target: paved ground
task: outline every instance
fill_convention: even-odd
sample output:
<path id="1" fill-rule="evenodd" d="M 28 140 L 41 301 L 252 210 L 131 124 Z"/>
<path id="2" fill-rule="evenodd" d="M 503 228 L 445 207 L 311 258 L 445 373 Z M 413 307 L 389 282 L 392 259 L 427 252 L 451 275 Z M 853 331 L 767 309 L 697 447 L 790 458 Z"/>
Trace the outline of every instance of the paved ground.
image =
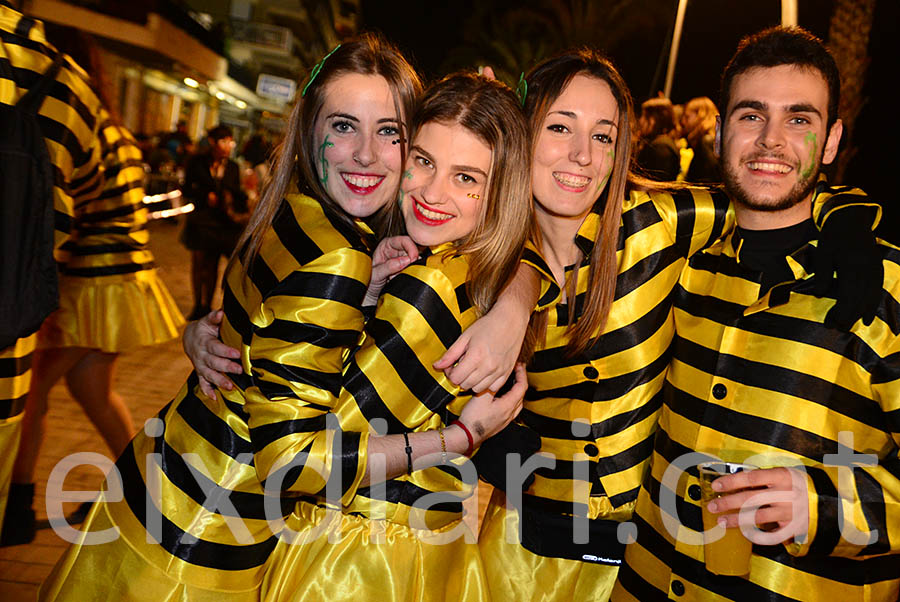
<path id="1" fill-rule="evenodd" d="M 133 414 L 135 426 L 139 428 L 174 396 L 190 371 L 190 364 L 181 350 L 180 340 L 124 355 L 119 360 L 116 378 L 116 389 L 126 401 Z M 77 404 L 72 400 L 63 384 L 58 384 L 51 392 L 48 434 L 37 465 L 36 509 L 39 520 L 46 518 L 45 494 L 48 477 L 61 459 L 75 452 L 94 452 L 110 456 L 105 444 Z M 50 529 L 39 530 L 36 541 L 29 545 L 0 548 L 0 600 L 11 602 L 33 600 L 39 583 L 43 580 L 62 553 L 67 544 Z M 153 222 L 151 226 L 151 244 L 162 277 L 184 313 L 189 312 L 192 304 L 189 277 L 189 254 L 177 240 L 179 225 L 166 222 Z M 73 469 L 64 479 L 65 490 L 98 490 L 103 475 L 97 468 L 82 466 Z M 70 511 L 78 504 L 65 504 L 64 511 Z"/>

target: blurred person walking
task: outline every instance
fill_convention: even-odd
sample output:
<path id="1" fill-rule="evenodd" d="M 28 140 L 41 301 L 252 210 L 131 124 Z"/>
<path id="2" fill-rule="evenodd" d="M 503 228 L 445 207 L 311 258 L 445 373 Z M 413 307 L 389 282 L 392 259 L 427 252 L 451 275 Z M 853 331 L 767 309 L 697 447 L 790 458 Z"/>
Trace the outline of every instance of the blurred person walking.
<path id="1" fill-rule="evenodd" d="M 52 252 L 69 238 L 76 203 L 95 197 L 101 184 L 100 101 L 87 82 L 87 75 L 71 58 L 64 55 L 48 42 L 42 23 L 21 14 L 8 2 L 0 0 L 0 82 L 0 134 L 2 138 L 0 169 L 0 247 L 3 253 L 0 325 L 4 328 L 0 343 L 0 528 L 7 511 L 7 497 L 18 507 L 30 508 L 34 487 L 30 484 L 10 487 L 13 466 L 21 435 L 23 413 L 30 386 L 33 356 L 41 320 L 56 307 L 58 291 L 57 271 Z M 31 136 L 37 141 L 26 149 L 11 147 L 17 136 L 20 141 Z M 45 102 L 47 95 L 53 95 L 53 102 Z M 28 320 L 22 312 L 33 314 Z"/>
<path id="2" fill-rule="evenodd" d="M 100 432 L 115 457 L 119 455 L 135 433 L 129 409 L 112 388 L 117 354 L 142 346 L 164 342 L 177 336 L 184 319 L 155 269 L 154 258 L 148 249 L 147 210 L 144 206 L 142 154 L 131 134 L 119 125 L 106 109 L 100 107 L 97 114 L 96 141 L 99 162 L 88 176 L 97 183 L 76 201 L 69 240 L 55 254 L 59 267 L 59 308 L 42 323 L 31 365 L 31 381 L 22 418 L 22 434 L 12 473 L 13 495 L 7 508 L 2 540 L 3 545 L 27 543 L 35 536 L 35 514 L 32 508 L 35 466 L 45 431 L 49 391 L 64 376 L 70 392 Z M 69 28 L 53 29 L 54 40 L 83 64 L 91 65 L 95 82 L 103 80 L 92 39 Z M 83 86 L 90 86 L 90 81 L 84 73 Z M 102 86 L 96 86 L 98 100 Z"/>
<path id="3" fill-rule="evenodd" d="M 188 319 L 197 319 L 209 313 L 217 282 L 219 257 L 230 257 L 249 216 L 246 194 L 242 191 L 238 164 L 229 158 L 235 146 L 232 130 L 226 126 L 220 125 L 211 129 L 207 136 L 209 145 L 206 150 L 191 157 L 186 167 L 183 194 L 196 208 L 187 215 L 181 241 L 191 252 L 191 276 L 194 299 L 194 307 Z"/>

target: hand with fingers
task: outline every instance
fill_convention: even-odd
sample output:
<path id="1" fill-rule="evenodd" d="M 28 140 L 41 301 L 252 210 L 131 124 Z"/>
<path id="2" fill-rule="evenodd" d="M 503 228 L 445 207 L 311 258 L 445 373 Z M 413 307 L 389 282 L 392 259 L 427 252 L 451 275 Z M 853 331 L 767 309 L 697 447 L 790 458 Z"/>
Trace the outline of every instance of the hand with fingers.
<path id="1" fill-rule="evenodd" d="M 498 397 L 489 392 L 474 396 L 465 406 L 460 414 L 459 421 L 466 425 L 471 432 L 474 440 L 474 447 L 478 447 L 486 440 L 502 430 L 515 418 L 522 409 L 524 396 L 527 389 L 527 378 L 524 366 L 516 363 L 515 370 L 515 383 L 506 394 Z"/>
<path id="2" fill-rule="evenodd" d="M 191 361 L 198 376 L 202 392 L 212 399 L 216 399 L 215 386 L 230 391 L 234 386 L 226 373 L 241 374 L 243 370 L 239 362 L 232 361 L 240 358 L 240 352 L 222 343 L 218 338 L 219 329 L 225 313 L 221 310 L 214 310 L 199 320 L 189 323 L 185 329 L 182 340 L 184 351 Z"/>
<path id="3" fill-rule="evenodd" d="M 470 325 L 433 366 L 436 370 L 443 370 L 450 380 L 464 390 L 470 389 L 476 393 L 498 391 L 504 386 L 516 363 L 525 335 L 527 323 L 520 325 L 497 312 L 490 312 Z"/>
<path id="4" fill-rule="evenodd" d="M 381 291 L 390 279 L 419 257 L 419 249 L 409 236 L 394 236 L 382 239 L 377 246 L 373 254 L 372 263 L 372 275 L 362 306 L 370 306 L 376 304 Z"/>
<path id="5" fill-rule="evenodd" d="M 709 512 L 721 515 L 717 521 L 728 528 L 740 526 L 746 538 L 758 545 L 775 545 L 805 537 L 809 528 L 809 504 L 806 473 L 801 469 L 780 467 L 739 472 L 716 479 L 712 484 L 713 490 L 724 495 L 708 503 Z M 777 525 L 775 530 L 763 530 L 758 526 Z"/>

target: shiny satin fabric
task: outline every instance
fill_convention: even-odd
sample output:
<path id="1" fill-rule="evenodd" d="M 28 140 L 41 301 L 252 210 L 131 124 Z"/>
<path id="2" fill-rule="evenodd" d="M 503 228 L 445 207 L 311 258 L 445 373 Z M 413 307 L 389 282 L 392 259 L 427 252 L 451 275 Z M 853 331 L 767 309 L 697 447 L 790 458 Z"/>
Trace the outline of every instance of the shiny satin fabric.
<path id="1" fill-rule="evenodd" d="M 23 413 L 0 421 L 0 529 L 2 529 L 12 475 L 12 471 L 21 437 Z"/>
<path id="2" fill-rule="evenodd" d="M 84 347 L 114 353 L 126 352 L 140 347 L 166 342 L 176 337 L 185 320 L 167 288 L 154 269 L 123 275 L 104 276 L 89 278 L 60 276 L 60 308 L 45 320 L 41 330 L 39 348 Z"/>
<path id="3" fill-rule="evenodd" d="M 260 585 L 280 526 L 270 524 L 290 515 L 296 497 L 264 495 L 261 478 L 271 478 L 283 459 L 294 459 L 300 451 L 311 452 L 301 473 L 290 470 L 277 474 L 283 487 L 307 493 L 320 490 L 327 479 L 315 469 L 331 470 L 331 465 L 320 460 L 329 456 L 335 435 L 324 419 L 333 406 L 345 348 L 355 342 L 364 320 L 359 309 L 372 266 L 362 232 L 334 225 L 316 200 L 300 195 L 289 195 L 271 230 L 264 236 L 256 269 L 246 279 L 234 268 L 226 274 L 226 311 L 222 341 L 241 350 L 245 374 L 232 376 L 236 387 L 210 400 L 199 389 L 193 373 L 171 403 L 160 411 L 156 425 L 142 430 L 116 462 L 124 487 L 124 498 L 106 503 L 106 513 L 134 553 L 126 569 L 139 575 L 160 573 L 165 580 L 211 591 L 225 591 L 237 598 Z M 81 582 L 86 591 L 105 592 L 107 576 L 93 569 L 99 558 L 116 556 L 123 543 L 116 541 L 70 561 L 68 580 Z M 346 435 L 343 442 L 366 450 L 364 438 Z M 160 537 L 148 543 L 148 530 Z M 220 488 L 213 499 L 212 484 Z"/>
<path id="4" fill-rule="evenodd" d="M 823 325 L 834 299 L 810 294 L 815 241 L 784 257 L 795 277 L 763 292 L 758 273 L 740 265 L 741 234 L 736 232 L 699 255 L 684 272 L 673 300 L 678 337 L 667 379 L 650 471 L 640 489 L 636 507 L 637 541 L 629 546 L 612 599 L 617 602 L 672 597 L 685 601 L 798 600 L 809 602 L 855 600 L 896 602 L 900 589 L 900 514 L 896 511 L 900 494 L 897 464 L 900 428 L 894 417 L 900 414 L 900 339 L 898 335 L 896 300 L 900 284 L 897 249 L 884 244 L 885 289 L 874 322 L 867 326 L 858 320 L 847 334 Z M 691 451 L 768 468 L 779 466 L 805 467 L 810 527 L 806 541 L 754 547 L 747 578 L 719 577 L 706 570 L 699 488 L 696 473 L 681 474 L 678 464 Z M 854 459 L 852 472 L 831 456 L 844 445 L 846 454 L 871 454 L 864 463 Z M 853 191 L 832 197 L 826 192 L 817 194 L 816 205 L 846 195 L 855 199 Z M 876 535 L 870 542 L 862 533 Z"/>
<path id="5" fill-rule="evenodd" d="M 164 572 L 151 563 L 123 537 L 102 546 L 85 545 L 85 534 L 78 541 L 69 547 L 41 587 L 38 596 L 39 601 L 77 602 L 96 601 L 210 602 L 255 602 L 259 600 L 259 592 L 254 580 L 247 580 L 244 588 L 233 591 L 208 589 L 205 582 L 193 572 L 190 579 L 177 580 L 171 572 Z M 101 531 L 115 526 L 107 512 L 105 503 L 97 502 L 80 529 L 85 533 Z"/>
<path id="6" fill-rule="evenodd" d="M 432 532 L 416 530 L 387 521 L 375 521 L 302 502 L 287 521 L 287 527 L 298 533 L 291 544 L 282 538 L 271 555 L 271 570 L 265 575 L 260 599 L 270 602 L 336 602 L 345 600 L 391 602 L 489 602 L 491 598 L 482 568 L 481 559 L 474 537 L 459 521 Z M 448 543 L 427 543 L 449 531 L 463 535 Z"/>
<path id="7" fill-rule="evenodd" d="M 19 445 L 25 399 L 29 390 L 31 371 L 31 356 L 34 350 L 37 338 L 36 333 L 17 340 L 15 344 L 0 351 L 0 530 L 2 525 L 8 498 L 13 466 Z"/>
<path id="8" fill-rule="evenodd" d="M 525 602 L 530 600 L 545 602 L 575 602 L 579 601 L 604 602 L 609 598 L 618 572 L 618 567 L 561 558 L 553 558 L 536 555 L 519 544 L 519 516 L 517 510 L 506 508 L 506 498 L 502 491 L 494 490 L 483 520 L 479 538 L 479 545 L 493 602 Z"/>

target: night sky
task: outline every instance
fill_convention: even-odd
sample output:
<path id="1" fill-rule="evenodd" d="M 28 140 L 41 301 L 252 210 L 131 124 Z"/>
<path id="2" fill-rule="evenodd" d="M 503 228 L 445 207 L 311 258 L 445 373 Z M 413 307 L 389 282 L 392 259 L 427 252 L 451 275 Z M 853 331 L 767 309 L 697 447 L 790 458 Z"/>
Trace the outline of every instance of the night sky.
<path id="1" fill-rule="evenodd" d="M 673 102 L 683 102 L 695 96 L 716 97 L 719 75 L 742 36 L 780 22 L 780 0 L 689 0 L 672 94 Z M 474 0 L 457 0 L 445 3 L 416 0 L 363 0 L 363 28 L 379 30 L 400 46 L 417 68 L 430 78 L 442 76 L 441 65 L 448 50 L 462 44 Z M 631 88 L 636 101 L 640 102 L 663 87 L 671 28 L 675 18 L 677 0 L 634 0 L 634 11 L 653 10 L 661 14 L 658 28 L 640 33 L 627 40 L 617 48 L 605 48 L 602 40 L 597 40 L 596 45 L 610 54 Z M 833 0 L 799 0 L 799 24 L 826 39 Z M 508 7 L 544 3 L 529 1 L 509 2 L 501 1 L 490 2 L 500 15 Z M 662 63 L 655 89 L 651 89 L 661 54 Z"/>
<path id="2" fill-rule="evenodd" d="M 886 206 L 886 223 L 893 240 L 900 240 L 900 199 L 896 199 L 895 173 L 900 162 L 900 123 L 895 82 L 900 74 L 900 3 L 896 0 L 878 0 L 869 49 L 871 58 L 865 92 L 870 99 L 858 118 L 855 138 L 859 151 L 849 166 L 845 181 L 862 187 Z M 673 102 L 681 103 L 695 96 L 717 97 L 719 76 L 741 37 L 780 22 L 780 0 L 689 0 L 672 95 Z M 455 0 L 451 2 L 423 2 L 419 0 L 363 0 L 363 28 L 379 30 L 396 43 L 428 80 L 444 75 L 441 66 L 450 50 L 464 43 L 476 0 Z M 663 88 L 669 41 L 678 0 L 634 0 L 634 11 L 656 11 L 655 27 L 648 28 L 622 42 L 616 49 L 605 48 L 600 39 L 595 44 L 610 55 L 627 81 L 638 104 Z M 798 5 L 799 24 L 827 41 L 829 21 L 833 6 L 832 0 L 799 0 Z M 536 0 L 500 0 L 490 3 L 492 11 L 502 15 L 507 8 L 527 5 Z M 555 4 L 550 0 L 536 3 L 545 6 Z"/>

